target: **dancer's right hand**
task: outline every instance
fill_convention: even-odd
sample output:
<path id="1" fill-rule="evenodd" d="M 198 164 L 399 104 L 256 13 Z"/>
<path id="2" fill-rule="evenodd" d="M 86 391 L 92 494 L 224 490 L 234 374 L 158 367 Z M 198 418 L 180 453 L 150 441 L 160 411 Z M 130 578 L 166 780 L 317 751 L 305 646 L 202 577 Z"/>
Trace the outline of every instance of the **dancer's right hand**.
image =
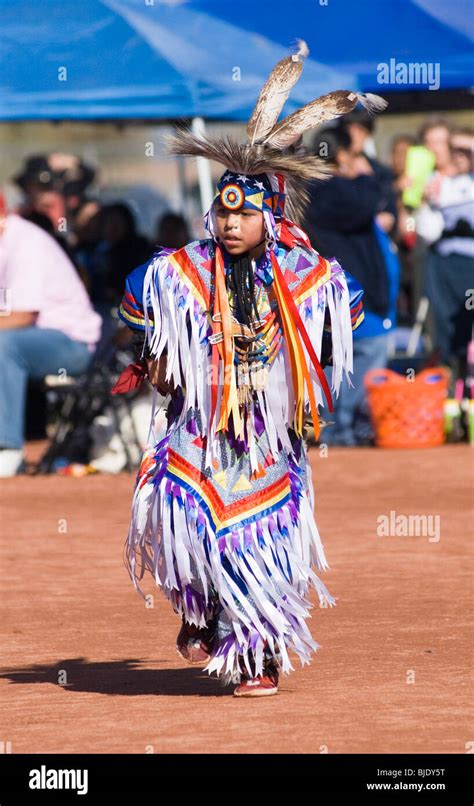
<path id="1" fill-rule="evenodd" d="M 167 363 L 167 359 L 165 355 L 159 359 L 147 359 L 146 362 L 150 383 L 156 388 L 161 395 L 166 396 L 173 393 L 174 387 L 172 383 L 166 381 L 165 379 Z"/>

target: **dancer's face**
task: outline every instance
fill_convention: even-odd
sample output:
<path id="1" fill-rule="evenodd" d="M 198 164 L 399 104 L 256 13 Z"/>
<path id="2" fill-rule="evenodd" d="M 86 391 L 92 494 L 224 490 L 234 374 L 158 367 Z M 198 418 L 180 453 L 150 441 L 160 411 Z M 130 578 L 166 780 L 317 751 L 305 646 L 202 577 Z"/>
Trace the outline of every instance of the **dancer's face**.
<path id="1" fill-rule="evenodd" d="M 228 252 L 232 255 L 238 255 L 248 251 L 263 252 L 265 248 L 265 231 L 263 213 L 257 210 L 245 209 L 238 211 L 230 211 L 218 202 L 216 208 L 216 223 L 218 236 Z"/>

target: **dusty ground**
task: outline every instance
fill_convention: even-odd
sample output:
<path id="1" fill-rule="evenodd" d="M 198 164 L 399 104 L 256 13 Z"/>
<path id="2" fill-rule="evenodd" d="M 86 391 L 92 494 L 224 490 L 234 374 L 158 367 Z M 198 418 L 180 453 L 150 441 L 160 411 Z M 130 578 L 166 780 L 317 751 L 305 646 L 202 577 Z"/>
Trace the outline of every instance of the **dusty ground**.
<path id="1" fill-rule="evenodd" d="M 317 520 L 331 568 L 322 577 L 339 602 L 333 609 L 315 607 L 309 628 L 321 647 L 310 666 L 302 668 L 295 657 L 295 672 L 283 678 L 278 696 L 257 700 L 238 700 L 198 668 L 186 666 L 173 649 L 180 621 L 157 590 L 154 609 L 148 609 L 134 590 L 121 560 L 134 478 L 128 475 L 83 478 L 27 477 L 2 481 L 3 668 L 0 679 L 4 702 L 1 736 L 14 753 L 169 753 L 173 752 L 304 753 L 464 753 L 474 734 L 469 712 L 470 625 L 472 618 L 470 545 L 472 538 L 472 451 L 466 446 L 447 446 L 423 451 L 386 451 L 370 449 L 332 449 L 326 459 L 311 449 Z M 440 540 L 422 536 L 377 537 L 377 518 L 393 510 L 398 514 L 440 515 Z"/>

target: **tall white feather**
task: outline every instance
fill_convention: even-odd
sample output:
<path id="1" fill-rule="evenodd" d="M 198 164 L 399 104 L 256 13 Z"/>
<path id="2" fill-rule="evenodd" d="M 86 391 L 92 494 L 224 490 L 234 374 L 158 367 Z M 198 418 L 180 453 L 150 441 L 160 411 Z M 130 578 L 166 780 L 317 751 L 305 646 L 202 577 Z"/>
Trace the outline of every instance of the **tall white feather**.
<path id="1" fill-rule="evenodd" d="M 304 132 L 319 125 L 324 122 L 338 117 L 352 111 L 359 101 L 370 112 L 382 111 L 387 105 L 386 101 L 378 96 L 370 94 L 365 95 L 347 91 L 342 90 L 332 92 L 318 98 L 307 104 L 278 123 L 274 127 L 264 140 L 265 145 L 277 148 L 287 148 L 295 143 Z"/>
<path id="2" fill-rule="evenodd" d="M 302 71 L 303 61 L 309 53 L 306 43 L 302 40 L 297 40 L 298 49 L 297 53 L 283 59 L 276 64 L 262 88 L 257 102 L 247 125 L 247 134 L 251 145 L 261 140 L 270 132 L 276 121 L 292 87 L 297 83 Z"/>

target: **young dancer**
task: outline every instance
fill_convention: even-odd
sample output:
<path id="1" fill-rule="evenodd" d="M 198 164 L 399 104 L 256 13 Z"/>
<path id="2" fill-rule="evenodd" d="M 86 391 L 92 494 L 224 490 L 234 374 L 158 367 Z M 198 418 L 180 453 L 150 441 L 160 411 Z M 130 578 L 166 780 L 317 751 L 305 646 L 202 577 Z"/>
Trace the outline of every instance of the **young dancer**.
<path id="1" fill-rule="evenodd" d="M 352 331 L 362 320 L 362 290 L 351 277 L 349 281 L 336 259 L 325 259 L 314 250 L 299 223 L 307 197 L 304 183 L 326 176 L 322 159 L 294 150 L 304 130 L 351 110 L 361 100 L 367 108 L 383 108 L 381 98 L 340 91 L 322 97 L 276 124 L 281 107 L 300 74 L 307 46 L 301 42 L 298 53 L 278 63 L 264 86 L 247 128 L 249 141 L 242 144 L 230 138 L 212 140 L 183 130 L 169 140 L 169 153 L 206 157 L 225 165 L 214 200 L 204 219 L 210 238 L 194 241 L 179 250 L 159 250 L 151 261 L 129 275 L 119 314 L 143 342 L 139 361 L 117 385 L 120 392 L 147 374 L 160 393 L 170 395 L 166 434 L 145 451 L 137 479 L 125 555 L 130 576 L 142 597 L 141 580 L 148 571 L 183 621 L 176 643 L 179 654 L 190 663 L 204 663 L 208 674 L 215 672 L 223 684 L 235 683 L 234 696 L 264 696 L 277 693 L 279 675 L 294 669 L 288 652 L 296 653 L 303 666 L 318 647 L 305 623 L 312 605 L 307 597 L 313 585 L 321 601 L 334 606 L 335 600 L 314 571 L 329 567 L 314 518 L 314 492 L 305 441 L 307 417 L 311 416 L 317 437 L 320 430 L 318 407 L 325 400 L 332 411 L 331 394 L 322 367 L 332 365 L 331 389 L 337 394 L 344 376 L 352 372 Z"/>

